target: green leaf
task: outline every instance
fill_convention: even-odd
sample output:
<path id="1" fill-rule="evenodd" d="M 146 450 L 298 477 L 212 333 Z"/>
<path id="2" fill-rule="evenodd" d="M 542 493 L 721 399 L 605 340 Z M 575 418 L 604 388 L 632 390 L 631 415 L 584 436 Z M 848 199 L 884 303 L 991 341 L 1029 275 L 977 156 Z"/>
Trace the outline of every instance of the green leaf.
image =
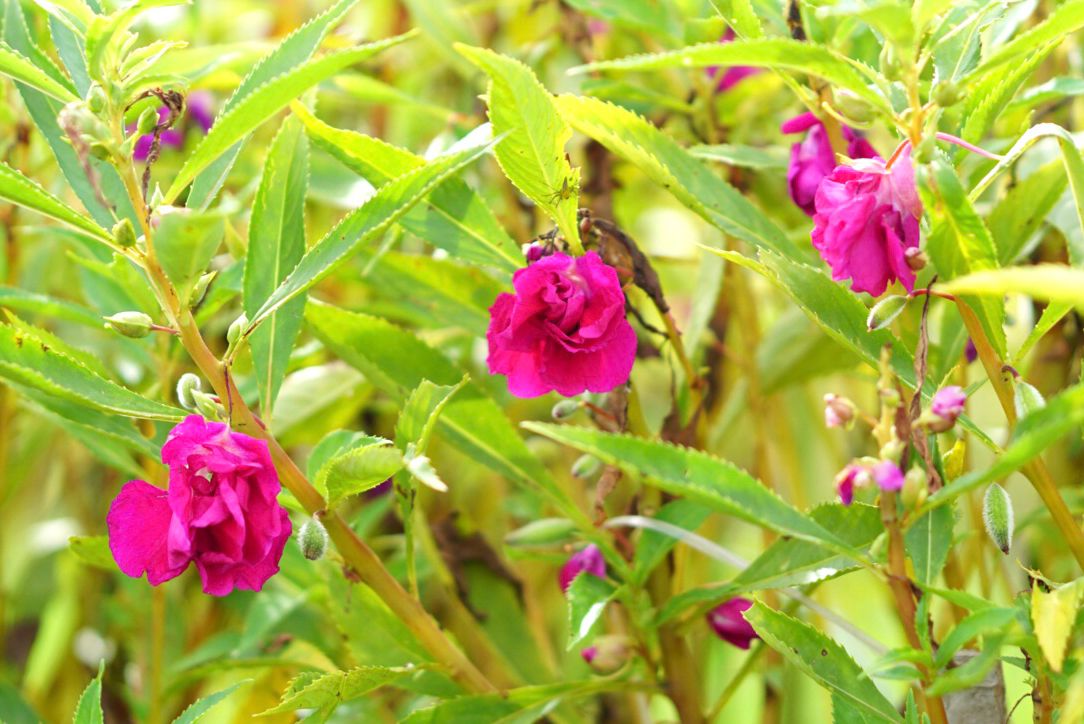
<path id="1" fill-rule="evenodd" d="M 674 537 L 647 528 L 642 534 L 636 548 L 633 572 L 630 582 L 634 585 L 642 585 L 655 568 L 678 542 Z M 710 509 L 698 503 L 687 500 L 674 500 L 665 504 L 654 517 L 660 520 L 690 531 L 700 526 L 710 513 Z"/>
<path id="2" fill-rule="evenodd" d="M 180 420 L 186 415 L 183 410 L 147 399 L 96 374 L 74 360 L 51 348 L 37 337 L 6 325 L 0 325 L 0 376 L 62 398 L 103 411 L 131 417 L 164 420 Z"/>
<path id="3" fill-rule="evenodd" d="M 1032 266 L 1020 266 L 977 272 L 956 279 L 945 286 L 945 290 L 953 293 L 970 294 L 1000 299 L 1003 295 L 1010 293 L 1026 294 L 1036 299 L 1062 303 L 1084 309 L 1084 269 L 1055 264 L 1040 264 Z"/>
<path id="4" fill-rule="evenodd" d="M 1028 463 L 1069 431 L 1084 422 L 1084 385 L 1077 385 L 1048 400 L 1046 406 L 1034 412 L 1019 422 L 1014 431 L 1012 439 L 996 462 L 989 468 L 983 471 L 974 471 L 957 479 L 931 496 L 924 508 L 942 505 L 962 494 L 983 485 L 1000 480 Z"/>
<path id="5" fill-rule="evenodd" d="M 382 483 L 401 469 L 404 463 L 402 453 L 394 446 L 382 444 L 368 444 L 351 449 L 332 458 L 321 468 L 314 483 L 318 490 L 322 492 L 326 490 L 328 507 L 333 507 L 346 498 L 366 491 Z"/>
<path id="6" fill-rule="evenodd" d="M 593 429 L 548 423 L 524 422 L 523 428 L 594 456 L 606 463 L 644 476 L 668 493 L 685 497 L 717 510 L 786 535 L 824 544 L 839 550 L 848 548 L 836 536 L 780 499 L 777 495 L 747 473 L 730 463 L 700 451 L 624 435 L 607 433 Z"/>
<path id="7" fill-rule="evenodd" d="M 195 283 L 206 270 L 212 258 L 222 242 L 225 233 L 226 215 L 223 211 L 198 211 L 185 208 L 171 207 L 159 210 L 159 222 L 154 234 L 155 251 L 163 269 L 176 288 L 181 299 L 187 300 Z"/>
<path id="8" fill-rule="evenodd" d="M 869 84 L 873 71 L 826 47 L 812 43 L 780 38 L 738 40 L 727 43 L 705 43 L 678 50 L 598 62 L 572 68 L 569 73 L 584 73 L 606 71 L 638 71 L 680 68 L 699 68 L 740 65 L 801 72 L 823 79 L 835 87 L 847 89 L 887 114 L 892 114 L 891 107 L 885 98 Z"/>
<path id="9" fill-rule="evenodd" d="M 308 177 L 308 148 L 301 124 L 294 118 L 288 118 L 274 140 L 266 158 L 261 182 L 254 201 L 249 227 L 249 240 L 243 283 L 243 306 L 247 315 L 254 316 L 262 305 L 300 260 L 305 253 L 305 200 Z M 304 307 L 304 295 L 300 295 L 274 313 L 250 335 L 249 341 L 259 393 L 261 415 L 266 419 L 271 419 L 275 399 L 285 376 L 294 343 L 300 330 Z"/>
<path id="10" fill-rule="evenodd" d="M 1045 165 L 1011 187 L 998 202 L 986 221 L 997 251 L 999 265 L 1004 266 L 1016 261 L 1032 237 L 1042 226 L 1046 217 L 1061 197 L 1067 185 L 1067 177 L 1063 164 L 1056 161 Z"/>
<path id="11" fill-rule="evenodd" d="M 101 703 L 102 681 L 105 663 L 103 659 L 99 664 L 97 675 L 84 690 L 79 699 L 73 717 L 73 724 L 104 724 L 104 716 Z"/>
<path id="12" fill-rule="evenodd" d="M 452 178 L 445 181 L 432 191 L 425 207 L 412 210 L 399 222 L 406 230 L 449 252 L 455 258 L 512 272 L 522 265 L 522 254 L 482 197 L 461 180 Z M 375 138 L 353 131 L 336 129 L 322 122 L 300 104 L 292 105 L 293 114 L 301 120 L 314 144 L 334 157 L 376 187 L 380 187 L 400 176 L 426 164 L 424 158 Z"/>
<path id="13" fill-rule="evenodd" d="M 587 637 L 604 612 L 607 605 L 617 594 L 617 588 L 607 580 L 585 572 L 575 576 L 565 593 L 568 608 L 569 636 L 566 648 L 570 650 Z"/>
<path id="14" fill-rule="evenodd" d="M 210 695 L 199 699 L 188 707 L 174 720 L 172 724 L 194 724 L 204 717 L 209 711 L 230 696 L 240 687 L 250 682 L 250 680 L 243 680 Z"/>
<path id="15" fill-rule="evenodd" d="M 711 161 L 716 161 L 730 165 L 760 170 L 775 171 L 787 168 L 788 160 L 786 155 L 773 149 L 729 144 L 703 145 L 691 147 L 688 151 L 694 157 Z"/>
<path id="16" fill-rule="evenodd" d="M 1033 585 L 1031 595 L 1031 618 L 1037 639 L 1044 656 L 1055 671 L 1061 671 L 1065 660 L 1066 651 L 1080 607 L 1081 600 L 1084 595 L 1084 578 L 1046 592 L 1038 585 Z"/>
<path id="17" fill-rule="evenodd" d="M 933 662 L 936 669 L 945 668 L 952 660 L 954 654 L 973 640 L 989 632 L 1000 634 L 1004 633 L 1013 621 L 1016 615 L 1015 608 L 992 608 L 983 609 L 970 614 L 960 621 L 942 640 Z"/>
<path id="18" fill-rule="evenodd" d="M 552 96 L 539 82 L 531 69 L 519 61 L 486 49 L 457 44 L 456 49 L 490 77 L 487 103 L 495 134 L 507 136 L 507 140 L 496 149 L 495 155 L 506 176 L 525 195 L 554 219 L 561 233 L 574 249 L 580 247 L 577 215 L 579 186 L 579 170 L 571 167 L 565 155 L 565 146 L 573 132 L 558 112 Z"/>
<path id="19" fill-rule="evenodd" d="M 319 46 L 332 27 L 356 4 L 358 0 L 340 0 L 286 37 L 277 47 L 253 67 L 219 111 L 219 117 L 225 116 L 255 91 L 276 78 L 306 63 Z M 195 178 L 186 203 L 191 208 L 204 208 L 209 204 L 225 180 L 241 148 L 241 143 L 237 143 L 223 153 Z"/>
<path id="20" fill-rule="evenodd" d="M 628 28 L 655 33 L 665 32 L 673 36 L 680 32 L 680 27 L 676 27 L 666 4 L 657 0 L 569 0 L 568 4 L 582 12 Z"/>
<path id="21" fill-rule="evenodd" d="M 251 319 L 249 329 L 253 328 L 284 304 L 310 288 L 347 258 L 352 251 L 389 227 L 442 181 L 483 155 L 492 147 L 491 143 L 465 149 L 439 157 L 383 186 L 360 207 L 349 214 L 309 250 L 283 282 L 270 296 Z"/>
<path id="22" fill-rule="evenodd" d="M 249 133 L 264 123 L 306 90 L 350 66 L 368 59 L 380 52 L 406 41 L 410 33 L 336 52 L 306 62 L 276 77 L 248 93 L 229 110 L 219 115 L 210 130 L 177 173 L 164 197 L 167 204 L 173 202 L 197 175 Z"/>
<path id="23" fill-rule="evenodd" d="M 690 209 L 721 230 L 761 248 L 773 249 L 797 258 L 802 255 L 781 230 L 740 193 L 651 123 L 633 112 L 600 100 L 580 96 L 562 95 L 556 99 L 558 109 L 573 127 L 639 167 L 652 180 L 665 188 Z"/>
<path id="24" fill-rule="evenodd" d="M 42 93 L 65 103 L 79 99 L 70 86 L 59 82 L 36 66 L 31 61 L 14 50 L 6 43 L 0 41 L 0 73 L 24 84 Z"/>
<path id="25" fill-rule="evenodd" d="M 39 185 L 5 163 L 0 162 L 0 198 L 17 205 L 25 207 L 61 222 L 87 234 L 94 240 L 112 246 L 112 236 L 95 222 L 70 208 Z"/>
<path id="26" fill-rule="evenodd" d="M 876 721 L 899 722 L 901 717 L 842 646 L 804 622 L 797 620 L 757 602 L 743 614 L 760 637 L 793 665 L 804 672 L 824 687 Z"/>
<path id="27" fill-rule="evenodd" d="M 1021 56 L 1042 45 L 1059 42 L 1066 36 L 1084 27 L 1084 0 L 1070 0 L 1059 6 L 1044 20 L 1026 32 L 1021 34 L 989 56 L 968 77 L 974 77 L 992 70 L 1017 59 Z"/>
<path id="28" fill-rule="evenodd" d="M 364 666 L 345 671 L 338 671 L 320 675 L 312 672 L 299 676 L 291 683 L 279 704 L 258 714 L 260 716 L 311 708 L 332 710 L 338 704 L 357 699 L 410 673 L 411 669 L 374 666 Z"/>
<path id="29" fill-rule="evenodd" d="M 337 430 L 327 434 L 312 450 L 306 463 L 307 477 L 313 481 L 317 479 L 320 469 L 334 457 L 349 449 L 374 444 L 388 444 L 392 442 L 384 438 L 348 430 Z"/>
<path id="30" fill-rule="evenodd" d="M 107 536 L 101 536 L 72 536 L 68 538 L 69 549 L 80 561 L 97 568 L 113 571 L 119 570 L 110 550 Z"/>
<path id="31" fill-rule="evenodd" d="M 96 15 L 88 20 L 86 34 L 86 65 L 91 77 L 100 82 L 107 83 L 117 69 L 120 60 L 118 56 L 120 47 L 126 43 L 127 30 L 138 18 L 143 13 L 150 9 L 185 4 L 189 0 L 143 0 L 127 4 L 109 15 Z"/>
<path id="32" fill-rule="evenodd" d="M 905 535 L 905 549 L 913 564 L 915 578 L 918 583 L 928 585 L 933 583 L 946 563 L 953 539 L 954 515 L 951 507 L 944 506 L 929 511 L 916 519 L 908 528 Z"/>
<path id="33" fill-rule="evenodd" d="M 412 391 L 404 404 L 396 425 L 396 442 L 400 449 L 406 450 L 407 444 L 413 444 L 416 454 L 424 454 L 431 436 L 441 413 L 452 397 L 467 384 L 470 376 L 464 375 L 463 379 L 455 386 L 437 385 L 424 379 L 419 386 Z"/>

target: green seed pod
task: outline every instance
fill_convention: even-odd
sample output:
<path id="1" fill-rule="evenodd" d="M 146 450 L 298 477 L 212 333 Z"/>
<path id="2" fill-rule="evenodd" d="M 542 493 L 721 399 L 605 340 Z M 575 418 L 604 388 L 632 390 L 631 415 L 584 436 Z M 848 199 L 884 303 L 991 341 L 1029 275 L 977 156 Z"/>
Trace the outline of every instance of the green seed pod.
<path id="1" fill-rule="evenodd" d="M 225 416 L 225 410 L 212 396 L 198 390 L 191 390 L 190 396 L 194 404 L 195 411 L 208 420 L 222 420 Z"/>
<path id="2" fill-rule="evenodd" d="M 248 325 L 248 318 L 243 312 L 239 317 L 232 322 L 227 331 L 227 342 L 232 348 L 240 339 L 242 334 Z"/>
<path id="3" fill-rule="evenodd" d="M 1035 411 L 1044 407 L 1046 403 L 1042 395 L 1035 387 L 1020 379 L 1017 379 L 1014 388 L 1014 405 L 1016 412 L 1017 418 L 1023 418 Z"/>
<path id="4" fill-rule="evenodd" d="M 871 308 L 867 317 L 867 329 L 872 332 L 883 329 L 889 325 L 905 310 L 909 300 L 908 296 L 900 295 L 888 295 L 879 301 Z"/>
<path id="5" fill-rule="evenodd" d="M 987 489 L 983 503 L 983 518 L 986 530 L 993 542 L 1006 556 L 1011 548 L 1014 523 L 1014 513 L 1011 500 L 1007 492 L 999 484 L 993 484 Z"/>
<path id="6" fill-rule="evenodd" d="M 578 400 L 566 399 L 555 404 L 551 412 L 551 416 L 556 420 L 562 420 L 572 416 L 580 409 L 580 403 Z"/>
<path id="7" fill-rule="evenodd" d="M 565 518 L 543 518 L 529 523 L 507 535 L 505 541 L 508 545 L 517 546 L 540 546 L 555 545 L 567 541 L 576 529 L 575 523 Z"/>
<path id="8" fill-rule="evenodd" d="M 586 454 L 579 457 L 573 464 L 571 468 L 571 472 L 572 476 L 578 479 L 584 479 L 592 477 L 597 473 L 601 466 L 601 462 L 596 457 Z"/>
<path id="9" fill-rule="evenodd" d="M 217 271 L 211 271 L 200 276 L 194 285 L 189 297 L 188 304 L 189 308 L 193 308 L 199 305 L 206 293 L 210 285 L 217 275 Z"/>
<path id="10" fill-rule="evenodd" d="M 297 538 L 299 547 L 303 556 L 308 560 L 315 561 L 323 557 L 327 549 L 329 538 L 326 529 L 317 518 L 313 517 L 306 521 L 299 530 Z"/>
<path id="11" fill-rule="evenodd" d="M 122 248 L 126 248 L 134 246 L 136 242 L 136 235 L 133 224 L 129 218 L 125 217 L 112 226 L 112 233 L 115 243 Z"/>
<path id="12" fill-rule="evenodd" d="M 943 108 L 947 108 L 953 106 L 961 100 L 963 96 L 961 90 L 957 84 L 950 80 L 937 83 L 933 91 L 933 99 L 935 103 Z"/>
<path id="13" fill-rule="evenodd" d="M 158 121 L 158 112 L 156 108 L 147 107 L 140 115 L 137 121 L 137 135 L 145 135 L 153 133 Z"/>
<path id="14" fill-rule="evenodd" d="M 107 328 L 110 328 L 126 337 L 135 338 L 142 338 L 148 336 L 151 332 L 153 321 L 151 317 L 144 313 L 136 311 L 125 311 L 105 318 Z"/>
<path id="15" fill-rule="evenodd" d="M 191 410 L 195 409 L 196 405 L 192 395 L 193 393 L 201 390 L 202 384 L 200 378 L 196 375 L 192 373 L 184 373 L 178 380 L 176 388 L 177 399 L 182 407 Z"/>

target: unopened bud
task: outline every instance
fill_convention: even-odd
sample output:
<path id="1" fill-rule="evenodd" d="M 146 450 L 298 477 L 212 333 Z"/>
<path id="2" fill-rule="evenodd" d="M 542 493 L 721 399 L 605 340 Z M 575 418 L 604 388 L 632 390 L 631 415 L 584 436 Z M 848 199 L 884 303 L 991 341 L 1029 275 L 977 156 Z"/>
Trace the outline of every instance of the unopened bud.
<path id="1" fill-rule="evenodd" d="M 935 87 L 933 93 L 933 99 L 935 103 L 943 108 L 947 108 L 952 106 L 959 102 L 962 98 L 962 94 L 958 85 L 949 79 L 938 83 Z"/>
<path id="2" fill-rule="evenodd" d="M 206 293 L 208 288 L 217 275 L 217 271 L 211 271 L 200 276 L 194 285 L 190 294 L 188 302 L 189 308 L 194 308 L 201 302 Z"/>
<path id="3" fill-rule="evenodd" d="M 1046 403 L 1041 393 L 1033 386 L 1021 379 L 1017 379 L 1014 386 L 1014 405 L 1017 417 L 1022 419 L 1035 411 L 1045 407 Z"/>
<path id="4" fill-rule="evenodd" d="M 240 339 L 242 334 L 248 326 L 248 318 L 243 312 L 239 317 L 234 320 L 228 328 L 226 337 L 228 343 L 232 348 Z"/>
<path id="5" fill-rule="evenodd" d="M 225 409 L 210 395 L 198 390 L 191 390 L 189 393 L 195 409 L 200 415 L 209 420 L 220 420 L 225 417 Z"/>
<path id="6" fill-rule="evenodd" d="M 148 107 L 142 111 L 137 121 L 137 135 L 145 135 L 152 134 L 158 122 L 158 112 L 156 108 L 152 107 Z"/>
<path id="7" fill-rule="evenodd" d="M 114 241 L 119 247 L 126 248 L 134 246 L 136 242 L 136 235 L 133 224 L 129 218 L 125 217 L 112 226 L 112 233 Z"/>
<path id="8" fill-rule="evenodd" d="M 916 146 L 912 150 L 912 158 L 916 163 L 923 164 L 931 162 L 934 158 L 937 147 L 935 137 L 931 135 L 926 137 Z"/>
<path id="9" fill-rule="evenodd" d="M 836 89 L 833 93 L 834 106 L 843 116 L 860 124 L 869 122 L 875 118 L 876 114 L 874 109 L 869 103 L 852 92 L 844 89 Z"/>
<path id="10" fill-rule="evenodd" d="M 867 331 L 874 331 L 886 328 L 905 310 L 909 300 L 907 296 L 899 295 L 889 295 L 877 302 L 870 310 L 867 316 Z"/>
<path id="11" fill-rule="evenodd" d="M 533 263 L 541 259 L 544 255 L 544 247 L 540 244 L 533 243 L 523 245 L 523 254 L 528 263 Z"/>
<path id="12" fill-rule="evenodd" d="M 961 439 L 957 439 L 952 448 L 942 455 L 942 464 L 947 481 L 950 482 L 958 477 L 962 474 L 966 457 L 966 443 Z"/>
<path id="13" fill-rule="evenodd" d="M 915 466 L 908 470 L 904 478 L 904 485 L 900 494 L 901 501 L 907 509 L 916 509 L 924 503 L 928 495 L 928 478 L 926 472 L 920 467 Z"/>
<path id="14" fill-rule="evenodd" d="M 894 388 L 888 387 L 890 388 L 884 388 L 879 391 L 883 406 L 894 409 L 899 407 L 901 403 L 900 393 Z"/>
<path id="15" fill-rule="evenodd" d="M 629 659 L 632 648 L 629 637 L 622 635 L 603 635 L 596 638 L 591 646 L 581 651 L 581 656 L 595 672 L 603 675 L 613 673 L 623 667 Z"/>
<path id="16" fill-rule="evenodd" d="M 87 94 L 86 103 L 89 110 L 95 114 L 100 114 L 105 110 L 108 100 L 107 96 L 103 88 L 95 82 L 90 87 Z"/>
<path id="17" fill-rule="evenodd" d="M 586 454 L 579 457 L 573 464 L 571 468 L 571 472 L 572 476 L 578 479 L 585 479 L 594 476 L 598 471 L 601 466 L 599 459 L 589 454 Z"/>
<path id="18" fill-rule="evenodd" d="M 926 267 L 928 260 L 924 252 L 918 247 L 910 247 L 904 252 L 905 260 L 909 268 L 914 271 L 920 271 Z"/>
<path id="19" fill-rule="evenodd" d="M 510 533 L 506 536 L 505 541 L 508 545 L 517 546 L 542 546 L 558 544 L 568 540 L 576 529 L 575 523 L 565 518 L 543 518 L 529 523 Z"/>
<path id="20" fill-rule="evenodd" d="M 105 318 L 106 326 L 127 337 L 134 338 L 142 338 L 147 336 L 151 333 L 153 322 L 152 318 L 144 313 L 136 311 L 125 311 Z"/>
<path id="21" fill-rule="evenodd" d="M 578 411 L 581 405 L 578 400 L 566 399 L 555 404 L 551 411 L 552 418 L 556 420 L 562 420 L 570 417 Z"/>
<path id="22" fill-rule="evenodd" d="M 889 460 L 898 463 L 902 456 L 905 447 L 904 443 L 894 436 L 880 448 L 879 455 L 882 460 Z"/>
<path id="23" fill-rule="evenodd" d="M 1011 547 L 1014 523 L 1014 513 L 1011 500 L 1007 492 L 999 484 L 993 484 L 987 489 L 983 503 L 983 518 L 986 530 L 993 542 L 1003 553 L 1007 555 Z"/>
<path id="24" fill-rule="evenodd" d="M 828 392 L 823 399 L 825 405 L 824 412 L 825 425 L 829 428 L 843 427 L 849 430 L 853 425 L 857 410 L 856 404 L 846 398 Z"/>
<path id="25" fill-rule="evenodd" d="M 302 554 L 307 560 L 316 561 L 323 557 L 326 551 L 329 538 L 326 529 L 317 518 L 313 516 L 303 524 L 298 533 L 298 543 Z"/>
<path id="26" fill-rule="evenodd" d="M 896 81 L 901 79 L 902 75 L 902 66 L 897 52 L 891 43 L 885 43 L 879 58 L 881 72 L 889 81 Z"/>
<path id="27" fill-rule="evenodd" d="M 192 373 L 184 373 L 178 380 L 176 387 L 176 392 L 177 398 L 181 406 L 190 410 L 195 409 L 196 404 L 192 396 L 192 393 L 201 389 L 202 385 L 200 378 L 196 375 Z"/>

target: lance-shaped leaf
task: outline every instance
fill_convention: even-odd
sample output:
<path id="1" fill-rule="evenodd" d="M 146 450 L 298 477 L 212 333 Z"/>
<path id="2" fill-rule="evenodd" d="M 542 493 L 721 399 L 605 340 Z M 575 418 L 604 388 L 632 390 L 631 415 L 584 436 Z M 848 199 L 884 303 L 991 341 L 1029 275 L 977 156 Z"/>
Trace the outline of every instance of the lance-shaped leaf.
<path id="1" fill-rule="evenodd" d="M 15 204 L 32 210 L 59 221 L 88 235 L 97 241 L 112 245 L 112 236 L 103 228 L 82 214 L 72 209 L 39 185 L 5 163 L 0 162 L 0 198 Z"/>
<path id="2" fill-rule="evenodd" d="M 283 282 L 270 296 L 252 317 L 250 330 L 277 309 L 315 284 L 349 256 L 353 250 L 393 224 L 431 191 L 435 186 L 484 154 L 493 146 L 489 143 L 442 156 L 382 187 L 360 207 L 348 215 L 309 250 Z"/>
<path id="3" fill-rule="evenodd" d="M 96 374 L 81 364 L 52 348 L 38 337 L 7 325 L 0 325 L 0 377 L 100 410 L 131 417 L 166 420 L 177 420 L 184 417 L 184 411 L 143 397 Z"/>
<path id="4" fill-rule="evenodd" d="M 1019 35 L 987 57 L 972 73 L 969 78 L 988 72 L 1016 59 L 1037 47 L 1049 43 L 1055 43 L 1084 26 L 1084 0 L 1071 0 L 1060 5 L 1044 20 L 1026 32 Z"/>
<path id="5" fill-rule="evenodd" d="M 63 102 L 69 102 L 78 99 L 73 90 L 69 87 L 59 82 L 36 66 L 28 59 L 17 52 L 5 43 L 0 42 L 0 73 L 7 76 L 51 97 Z"/>
<path id="6" fill-rule="evenodd" d="M 240 103 L 257 89 L 279 76 L 305 63 L 311 57 L 332 27 L 356 4 L 358 0 L 340 0 L 289 35 L 272 51 L 254 66 L 223 105 L 219 113 L 220 117 L 230 112 Z M 224 152 L 195 178 L 187 200 L 189 207 L 207 207 L 227 176 L 243 144 L 239 142 Z"/>
<path id="7" fill-rule="evenodd" d="M 281 702 L 274 707 L 260 713 L 259 716 L 294 711 L 300 709 L 317 709 L 326 716 L 339 704 L 357 699 L 376 689 L 411 673 L 411 668 L 398 667 L 362 666 L 348 671 L 337 671 L 329 673 L 307 672 L 295 678 L 283 694 Z"/>
<path id="8" fill-rule="evenodd" d="M 1084 269 L 1055 264 L 1042 264 L 1032 266 L 1007 268 L 975 272 L 953 280 L 944 289 L 953 293 L 965 293 L 1000 299 L 1004 295 L 1010 293 L 1026 294 L 1036 299 L 1065 304 L 1084 309 Z"/>
<path id="9" fill-rule="evenodd" d="M 690 209 L 718 228 L 757 247 L 775 250 L 794 258 L 801 258 L 802 254 L 778 227 L 739 192 L 659 129 L 636 113 L 600 100 L 581 96 L 561 95 L 555 99 L 560 113 L 573 127 L 637 166 L 652 180 L 666 189 Z"/>
<path id="10" fill-rule="evenodd" d="M 339 72 L 407 39 L 408 34 L 336 52 L 309 61 L 269 81 L 247 95 L 229 110 L 216 118 L 213 126 L 177 173 L 169 189 L 165 194 L 165 203 L 172 203 L 198 174 L 239 141 L 308 89 Z"/>
<path id="11" fill-rule="evenodd" d="M 620 59 L 593 63 L 572 69 L 573 74 L 600 71 L 635 71 L 680 68 L 741 65 L 802 72 L 828 81 L 832 86 L 847 89 L 886 113 L 892 114 L 891 107 L 883 96 L 871 86 L 872 71 L 826 47 L 807 42 L 778 38 L 738 40 L 727 43 L 708 43 L 656 54 L 638 55 Z"/>
<path id="12" fill-rule="evenodd" d="M 1081 599 L 1084 594 L 1084 579 L 1080 579 L 1047 592 L 1038 585 L 1033 585 L 1031 599 L 1031 616 L 1036 636 L 1043 654 L 1054 670 L 1058 671 L 1062 669 L 1069 640 L 1079 611 Z"/>
<path id="13" fill-rule="evenodd" d="M 266 159 L 262 179 L 254 202 L 249 228 L 249 240 L 243 284 L 243 308 L 251 318 L 301 259 L 305 250 L 305 200 L 308 177 L 308 146 L 301 124 L 294 118 L 288 118 L 273 143 Z M 258 387 L 261 413 L 265 419 L 271 418 L 275 398 L 284 378 L 294 342 L 300 330 L 304 307 L 304 295 L 300 295 L 274 313 L 250 335 L 249 340 Z"/>
<path id="14" fill-rule="evenodd" d="M 569 620 L 569 635 L 566 648 L 570 649 L 587 637 L 604 612 L 607 605 L 616 596 L 618 591 L 613 584 L 604 579 L 588 573 L 581 573 L 574 578 L 565 593 L 567 601 Z"/>
<path id="15" fill-rule="evenodd" d="M 105 663 L 104 658 L 99 665 L 97 675 L 84 690 L 79 699 L 73 717 L 73 724 L 103 724 L 104 716 L 101 703 L 102 679 Z"/>
<path id="16" fill-rule="evenodd" d="M 188 707 L 174 720 L 171 724 L 194 724 L 203 718 L 208 712 L 233 694 L 238 689 L 251 681 L 247 679 L 236 683 L 226 688 L 199 699 Z"/>
<path id="17" fill-rule="evenodd" d="M 565 155 L 565 146 L 573 132 L 555 108 L 553 97 L 539 82 L 531 69 L 519 61 L 486 49 L 457 44 L 456 49 L 491 78 L 487 98 L 490 119 L 496 134 L 508 134 L 508 139 L 496 151 L 497 160 L 509 180 L 539 207 L 543 209 L 554 219 L 562 234 L 574 247 L 579 246 L 579 233 L 577 220 L 579 171 L 571 167 Z"/>

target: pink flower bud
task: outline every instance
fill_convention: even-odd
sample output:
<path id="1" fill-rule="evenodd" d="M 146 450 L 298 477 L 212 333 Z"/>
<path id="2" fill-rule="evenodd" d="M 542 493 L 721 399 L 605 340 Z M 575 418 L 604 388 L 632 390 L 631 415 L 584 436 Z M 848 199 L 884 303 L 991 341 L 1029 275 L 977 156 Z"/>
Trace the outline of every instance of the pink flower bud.
<path id="1" fill-rule="evenodd" d="M 882 461 L 873 466 L 871 472 L 873 479 L 881 490 L 888 492 L 895 491 L 899 491 L 904 485 L 905 481 L 905 477 L 897 464 L 891 461 Z"/>
<path id="2" fill-rule="evenodd" d="M 824 411 L 825 423 L 828 428 L 845 427 L 849 425 L 855 418 L 856 408 L 854 404 L 848 399 L 829 393 L 824 396 L 825 407 Z"/>
<path id="3" fill-rule="evenodd" d="M 590 544 L 569 558 L 559 572 L 559 581 L 562 591 L 566 592 L 576 577 L 582 573 L 587 573 L 600 578 L 605 578 L 606 574 L 605 560 L 597 546 Z"/>
<path id="4" fill-rule="evenodd" d="M 710 78 L 719 78 L 716 87 L 716 92 L 726 92 L 748 77 L 760 72 L 759 68 L 748 66 L 739 66 L 735 65 L 724 70 L 718 66 L 711 66 L 707 68 L 707 73 Z M 728 28 L 718 42 L 723 43 L 733 42 L 736 36 L 732 28 Z"/>
<path id="5" fill-rule="evenodd" d="M 930 409 L 933 414 L 947 422 L 950 427 L 963 412 L 967 397 L 962 388 L 958 386 L 947 386 L 937 391 L 933 396 Z"/>
<path id="6" fill-rule="evenodd" d="M 852 504 L 854 496 L 854 491 L 856 487 L 861 487 L 868 483 L 868 473 L 865 468 L 855 463 L 851 463 L 844 468 L 836 477 L 835 482 L 838 495 L 842 504 L 848 506 Z"/>
<path id="7" fill-rule="evenodd" d="M 728 600 L 713 609 L 707 615 L 708 622 L 717 636 L 737 647 L 743 649 L 748 649 L 753 639 L 759 638 L 752 626 L 744 618 L 743 613 L 754 604 L 751 600 L 741 597 L 737 597 Z"/>

